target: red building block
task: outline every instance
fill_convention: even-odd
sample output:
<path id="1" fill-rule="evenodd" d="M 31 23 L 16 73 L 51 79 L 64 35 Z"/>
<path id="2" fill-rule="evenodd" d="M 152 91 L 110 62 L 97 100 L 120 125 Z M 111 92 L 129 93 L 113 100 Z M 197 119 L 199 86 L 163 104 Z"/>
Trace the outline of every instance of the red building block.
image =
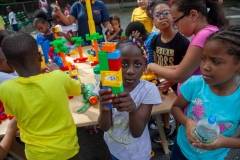
<path id="1" fill-rule="evenodd" d="M 108 59 L 109 69 L 111 71 L 118 71 L 122 68 L 121 59 L 120 57 L 119 59 L 115 60 L 117 59 Z"/>

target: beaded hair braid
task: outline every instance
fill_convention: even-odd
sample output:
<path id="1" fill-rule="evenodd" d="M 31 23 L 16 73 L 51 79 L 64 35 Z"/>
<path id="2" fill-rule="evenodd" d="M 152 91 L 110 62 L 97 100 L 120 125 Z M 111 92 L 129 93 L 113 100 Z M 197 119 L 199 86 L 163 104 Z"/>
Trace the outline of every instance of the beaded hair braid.
<path id="1" fill-rule="evenodd" d="M 129 40 L 141 50 L 142 54 L 147 61 L 148 61 L 148 51 L 145 43 L 144 43 L 138 39 L 135 38 L 131 36 L 130 35 Z"/>

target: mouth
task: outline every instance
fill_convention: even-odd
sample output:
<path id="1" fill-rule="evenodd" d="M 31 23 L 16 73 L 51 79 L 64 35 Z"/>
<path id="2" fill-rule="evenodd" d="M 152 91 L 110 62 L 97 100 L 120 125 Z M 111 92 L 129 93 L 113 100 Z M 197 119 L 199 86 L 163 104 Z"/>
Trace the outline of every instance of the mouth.
<path id="1" fill-rule="evenodd" d="M 168 22 L 166 21 L 160 21 L 160 25 L 166 24 Z"/>
<path id="2" fill-rule="evenodd" d="M 205 79 L 212 79 L 212 77 L 210 75 L 206 74 L 202 74 L 202 77 Z"/>
<path id="3" fill-rule="evenodd" d="M 130 83 L 134 83 L 135 79 L 131 78 L 127 78 L 126 77 L 125 82 Z"/>

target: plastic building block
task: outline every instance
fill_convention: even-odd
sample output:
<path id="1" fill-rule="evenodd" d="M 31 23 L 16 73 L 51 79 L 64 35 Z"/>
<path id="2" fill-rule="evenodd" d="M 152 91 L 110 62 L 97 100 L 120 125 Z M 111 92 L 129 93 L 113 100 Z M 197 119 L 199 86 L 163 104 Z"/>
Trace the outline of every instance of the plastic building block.
<path id="1" fill-rule="evenodd" d="M 112 91 L 113 94 L 117 94 L 123 92 L 124 90 L 123 84 L 119 87 L 111 87 Z"/>
<path id="2" fill-rule="evenodd" d="M 100 51 L 99 54 L 99 58 L 100 70 L 109 71 L 108 56 L 109 55 L 105 52 Z"/>
<path id="3" fill-rule="evenodd" d="M 98 65 L 100 64 L 96 65 L 93 69 L 94 74 L 100 74 L 100 65 Z"/>
<path id="4" fill-rule="evenodd" d="M 99 33 L 97 32 L 95 33 L 90 34 L 92 35 L 86 34 L 86 40 L 91 41 L 91 40 L 96 41 L 99 39 L 103 39 L 103 35 L 99 35 Z"/>
<path id="5" fill-rule="evenodd" d="M 62 38 L 56 34 L 59 32 L 61 32 L 61 31 L 59 27 L 60 26 L 54 26 L 52 27 L 54 30 L 54 37 L 55 39 L 60 38 Z"/>
<path id="6" fill-rule="evenodd" d="M 121 59 L 121 58 L 117 59 L 108 59 L 109 69 L 111 71 L 118 71 L 122 68 Z"/>
<path id="7" fill-rule="evenodd" d="M 38 45 L 41 45 L 41 47 L 39 47 L 39 51 L 42 51 L 42 53 L 44 57 L 44 58 L 46 65 L 49 61 L 48 54 L 50 48 L 49 41 L 47 40 L 44 41 L 43 36 L 39 35 L 41 36 L 37 36 L 36 41 Z"/>
<path id="8" fill-rule="evenodd" d="M 108 59 L 119 59 L 121 57 L 121 53 L 120 50 L 116 49 L 114 52 L 108 53 Z"/>
<path id="9" fill-rule="evenodd" d="M 85 41 L 81 38 L 83 37 L 72 37 L 71 40 L 76 41 L 76 47 L 78 48 L 79 58 L 77 58 L 73 60 L 75 64 L 76 63 L 82 63 L 86 62 L 88 58 L 87 57 L 83 57 L 82 48 L 81 44 Z"/>
<path id="10" fill-rule="evenodd" d="M 102 47 L 102 51 L 107 52 L 114 52 L 116 49 L 116 44 L 112 43 L 105 43 Z"/>
<path id="11" fill-rule="evenodd" d="M 95 33 L 96 32 L 95 23 L 93 19 L 92 10 L 92 6 L 90 0 L 87 0 L 86 3 L 87 15 L 88 19 L 88 23 L 90 34 Z"/>
<path id="12" fill-rule="evenodd" d="M 118 70 L 120 71 L 100 71 L 101 75 L 102 85 L 104 86 L 119 87 L 121 86 L 123 82 L 122 77 L 122 69 Z"/>

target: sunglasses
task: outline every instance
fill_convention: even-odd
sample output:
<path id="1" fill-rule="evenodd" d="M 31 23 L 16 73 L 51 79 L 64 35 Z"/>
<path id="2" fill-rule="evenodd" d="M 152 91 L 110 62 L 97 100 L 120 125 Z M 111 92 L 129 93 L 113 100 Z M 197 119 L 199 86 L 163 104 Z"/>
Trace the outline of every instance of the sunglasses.
<path id="1" fill-rule="evenodd" d="M 152 17 L 155 19 L 159 19 L 162 15 L 162 17 L 167 18 L 170 14 L 170 10 L 166 10 L 162 12 L 157 12 L 152 15 Z"/>
<path id="2" fill-rule="evenodd" d="M 185 17 L 185 16 L 189 14 L 190 13 L 186 13 L 184 14 L 173 22 L 173 23 L 175 26 L 178 22 L 180 20 Z"/>

